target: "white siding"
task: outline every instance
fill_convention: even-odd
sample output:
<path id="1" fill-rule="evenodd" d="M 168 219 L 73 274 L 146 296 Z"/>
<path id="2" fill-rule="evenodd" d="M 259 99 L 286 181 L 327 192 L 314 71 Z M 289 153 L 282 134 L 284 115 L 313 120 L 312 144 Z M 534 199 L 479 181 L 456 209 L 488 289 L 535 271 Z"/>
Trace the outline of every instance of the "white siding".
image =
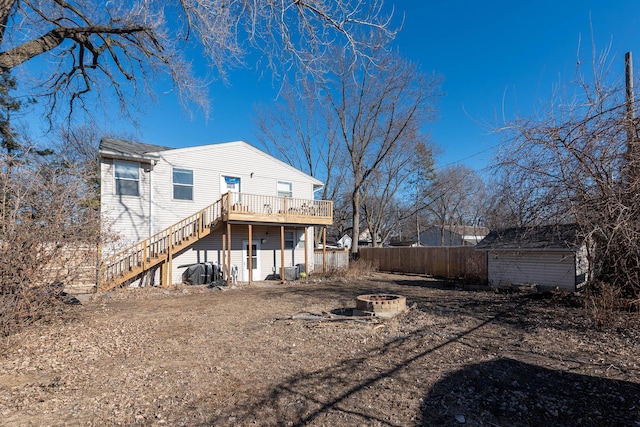
<path id="1" fill-rule="evenodd" d="M 101 165 L 101 212 L 105 227 L 109 227 L 120 234 L 124 241 L 120 244 L 128 244 L 137 242 L 149 236 L 149 221 L 148 223 L 150 205 L 149 200 L 149 186 L 150 170 L 148 164 L 140 164 L 139 185 L 139 196 L 124 196 L 116 195 L 115 187 L 114 164 L 112 159 L 104 159 Z"/>
<path id="2" fill-rule="evenodd" d="M 190 214 L 194 213 L 221 198 L 221 190 L 220 181 L 222 176 L 232 176 L 241 178 L 241 193 L 277 196 L 277 180 L 293 182 L 293 197 L 313 199 L 313 184 L 320 182 L 244 142 L 228 143 L 178 149 L 161 152 L 161 159 L 154 169 L 153 185 L 154 189 L 153 209 L 154 213 L 153 221 L 155 232 L 161 231 Z M 173 200 L 172 171 L 173 167 L 194 170 L 194 201 Z"/>
<path id="3" fill-rule="evenodd" d="M 489 252 L 488 263 L 488 275 L 490 284 L 497 287 L 508 286 L 514 284 L 536 284 L 545 289 L 558 287 L 570 291 L 575 291 L 576 274 L 575 259 L 573 252 L 499 252 Z"/>

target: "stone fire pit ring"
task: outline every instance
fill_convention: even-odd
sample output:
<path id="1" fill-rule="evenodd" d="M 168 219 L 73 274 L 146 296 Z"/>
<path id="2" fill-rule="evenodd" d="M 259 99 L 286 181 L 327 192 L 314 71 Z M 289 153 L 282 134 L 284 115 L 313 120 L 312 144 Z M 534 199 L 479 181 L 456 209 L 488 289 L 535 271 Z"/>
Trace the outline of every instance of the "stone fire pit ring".
<path id="1" fill-rule="evenodd" d="M 389 294 L 369 294 L 365 295 L 360 295 L 356 297 L 356 310 L 366 315 L 369 315 L 383 317 L 392 317 L 406 310 L 406 297 L 401 295 Z"/>

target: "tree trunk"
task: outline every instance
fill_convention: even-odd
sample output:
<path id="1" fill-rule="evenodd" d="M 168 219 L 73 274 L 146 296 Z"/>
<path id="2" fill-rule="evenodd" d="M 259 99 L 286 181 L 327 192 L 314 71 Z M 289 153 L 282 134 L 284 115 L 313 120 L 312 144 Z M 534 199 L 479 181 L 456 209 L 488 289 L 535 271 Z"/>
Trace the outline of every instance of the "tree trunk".
<path id="1" fill-rule="evenodd" d="M 359 220 L 360 214 L 359 210 L 360 206 L 360 193 L 357 188 L 352 194 L 352 219 L 353 223 L 352 226 L 352 237 L 351 254 L 357 254 L 359 248 L 358 242 L 360 233 Z"/>
<path id="2" fill-rule="evenodd" d="M 0 45 L 2 44 L 4 37 L 4 33 L 9 17 L 14 6 L 17 2 L 17 0 L 0 0 Z"/>

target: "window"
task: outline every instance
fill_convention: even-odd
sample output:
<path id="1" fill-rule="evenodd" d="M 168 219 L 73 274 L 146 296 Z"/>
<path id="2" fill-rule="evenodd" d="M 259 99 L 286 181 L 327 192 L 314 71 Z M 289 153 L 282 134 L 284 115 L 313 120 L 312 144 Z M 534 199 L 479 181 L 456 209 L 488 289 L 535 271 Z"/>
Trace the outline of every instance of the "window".
<path id="1" fill-rule="evenodd" d="M 284 236 L 284 248 L 287 249 L 293 249 L 294 247 L 294 232 L 292 231 L 285 231 Z"/>
<path id="2" fill-rule="evenodd" d="M 277 189 L 278 197 L 285 197 L 289 198 L 293 197 L 292 188 L 292 183 L 290 182 L 278 181 L 277 184 Z"/>
<path id="3" fill-rule="evenodd" d="M 116 195 L 139 196 L 139 176 L 140 168 L 138 163 L 123 161 L 114 161 L 115 173 L 115 185 Z"/>
<path id="4" fill-rule="evenodd" d="M 193 200 L 193 170 L 173 168 L 173 198 L 177 200 Z"/>

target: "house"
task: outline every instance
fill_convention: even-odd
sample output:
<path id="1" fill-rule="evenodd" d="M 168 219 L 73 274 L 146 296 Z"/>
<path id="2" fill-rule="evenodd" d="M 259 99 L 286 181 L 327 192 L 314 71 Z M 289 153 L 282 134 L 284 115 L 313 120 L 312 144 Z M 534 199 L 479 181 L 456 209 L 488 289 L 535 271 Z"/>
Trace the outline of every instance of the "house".
<path id="1" fill-rule="evenodd" d="M 351 249 L 352 241 L 351 237 L 347 234 L 346 233 L 343 237 L 338 240 L 337 244 L 337 248 L 350 250 Z"/>
<path id="2" fill-rule="evenodd" d="M 381 243 L 381 238 L 379 234 L 375 234 L 375 243 L 374 240 L 374 233 L 368 228 L 366 228 L 359 233 L 358 242 L 358 247 L 370 247 L 378 245 Z"/>
<path id="3" fill-rule="evenodd" d="M 279 274 L 284 277 L 285 268 L 299 265 L 307 272 L 313 270 L 313 262 L 308 253 L 313 253 L 313 227 L 331 225 L 333 218 L 332 201 L 314 200 L 315 192 L 324 186 L 322 182 L 242 141 L 178 148 L 172 148 L 103 137 L 99 148 L 101 172 L 101 211 L 104 222 L 121 236 L 120 247 L 104 248 L 101 284 L 103 289 L 158 269 L 163 272 L 164 285 L 180 282 L 184 267 L 195 263 L 216 263 L 227 272 L 234 265 L 238 270 L 238 280 L 250 282 Z"/>
<path id="4" fill-rule="evenodd" d="M 581 288 L 590 277 L 591 268 L 588 259 L 588 250 L 587 241 L 583 238 L 576 224 L 513 228 L 490 232 L 485 238 L 476 245 L 475 250 L 487 251 L 488 282 L 493 287 L 510 287 L 514 285 L 537 285 L 539 290 L 549 290 L 557 288 L 573 292 Z"/>
<path id="5" fill-rule="evenodd" d="M 490 232 L 486 227 L 476 226 L 453 225 L 437 226 L 434 225 L 426 228 L 420 235 L 420 246 L 462 246 L 475 245 L 479 242 Z"/>
<path id="6" fill-rule="evenodd" d="M 374 246 L 373 243 L 372 234 L 368 228 L 366 228 L 360 232 L 358 242 L 359 247 L 369 247 Z M 344 234 L 335 244 L 336 248 L 350 250 L 353 242 L 352 237 L 348 234 Z M 377 243 L 380 243 L 380 239 L 378 236 Z M 348 228 L 349 232 L 352 232 L 352 228 Z"/>

